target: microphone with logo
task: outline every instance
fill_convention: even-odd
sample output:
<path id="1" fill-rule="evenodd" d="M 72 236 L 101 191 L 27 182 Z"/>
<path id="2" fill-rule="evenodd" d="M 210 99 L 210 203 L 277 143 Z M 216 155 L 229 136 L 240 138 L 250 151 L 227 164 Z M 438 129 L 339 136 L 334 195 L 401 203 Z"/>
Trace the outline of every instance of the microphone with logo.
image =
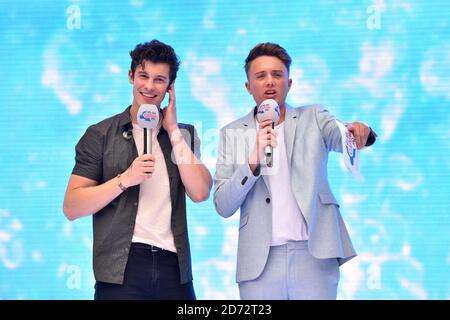
<path id="1" fill-rule="evenodd" d="M 139 127 L 144 128 L 144 154 L 152 153 L 152 132 L 154 128 L 156 128 L 159 122 L 159 111 L 156 105 L 150 104 L 142 104 L 139 108 L 137 114 L 137 120 Z"/>
<path id="2" fill-rule="evenodd" d="M 256 117 L 258 122 L 260 123 L 266 120 L 272 120 L 272 130 L 274 126 L 279 124 L 280 116 L 280 109 L 277 102 L 273 99 L 266 99 L 258 106 Z M 273 167 L 273 147 L 270 145 L 266 145 L 265 150 L 266 162 L 268 167 Z"/>

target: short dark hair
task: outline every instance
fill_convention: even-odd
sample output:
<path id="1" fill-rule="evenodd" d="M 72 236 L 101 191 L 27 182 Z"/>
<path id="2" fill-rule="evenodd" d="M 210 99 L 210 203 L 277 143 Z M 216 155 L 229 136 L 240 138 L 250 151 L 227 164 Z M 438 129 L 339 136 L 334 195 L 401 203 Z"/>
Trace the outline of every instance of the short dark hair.
<path id="1" fill-rule="evenodd" d="M 275 43 L 265 42 L 267 43 L 260 43 L 255 46 L 249 53 L 245 61 L 244 68 L 248 78 L 249 67 L 252 61 L 261 56 L 272 56 L 277 58 L 281 60 L 286 67 L 289 74 L 291 60 L 292 62 L 291 58 L 285 49 L 279 45 Z"/>
<path id="2" fill-rule="evenodd" d="M 139 44 L 129 53 L 132 60 L 130 68 L 132 72 L 133 78 L 137 66 L 140 65 L 144 68 L 144 64 L 146 60 L 155 63 L 166 63 L 170 66 L 169 81 L 169 87 L 176 78 L 179 67 L 181 62 L 175 53 L 174 49 L 170 46 L 155 39 L 149 42 Z"/>

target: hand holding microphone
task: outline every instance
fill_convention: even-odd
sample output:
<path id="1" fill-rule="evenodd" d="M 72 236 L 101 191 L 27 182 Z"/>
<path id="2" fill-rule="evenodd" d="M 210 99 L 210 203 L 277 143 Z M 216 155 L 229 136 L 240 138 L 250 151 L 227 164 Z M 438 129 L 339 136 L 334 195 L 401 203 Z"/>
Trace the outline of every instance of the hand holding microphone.
<path id="1" fill-rule="evenodd" d="M 272 148 L 277 146 L 277 141 L 276 139 L 277 135 L 276 131 L 272 127 L 272 120 L 265 120 L 259 124 L 259 129 L 257 133 L 255 147 L 253 151 L 249 157 L 249 162 L 250 168 L 254 173 L 264 158 L 268 166 L 272 166 L 272 162 L 267 158 L 266 153 L 266 147 L 269 152 L 269 146 Z"/>
<path id="2" fill-rule="evenodd" d="M 127 187 L 139 184 L 144 181 L 145 178 L 151 177 L 154 171 L 155 162 L 155 158 L 152 154 L 152 137 L 153 129 L 156 128 L 159 122 L 159 110 L 155 105 L 149 104 L 142 104 L 139 108 L 137 114 L 137 120 L 139 127 L 144 129 L 144 140 L 143 154 L 136 158 L 128 169 L 124 173 L 122 176 L 122 183 Z"/>
<path id="3" fill-rule="evenodd" d="M 150 154 L 142 154 L 134 160 L 130 166 L 121 176 L 121 181 L 123 185 L 127 188 L 141 183 L 147 178 L 151 177 L 154 171 L 155 167 L 155 159 L 154 155 Z"/>
<path id="4" fill-rule="evenodd" d="M 264 154 L 268 168 L 273 166 L 273 147 L 276 147 L 276 135 L 274 130 L 274 126 L 279 124 L 280 116 L 280 109 L 277 102 L 273 99 L 267 99 L 262 102 L 259 106 L 257 110 L 256 118 L 260 125 L 260 129 L 257 136 L 257 149 L 259 150 L 258 155 L 259 161 L 262 157 L 261 151 L 264 150 Z"/>

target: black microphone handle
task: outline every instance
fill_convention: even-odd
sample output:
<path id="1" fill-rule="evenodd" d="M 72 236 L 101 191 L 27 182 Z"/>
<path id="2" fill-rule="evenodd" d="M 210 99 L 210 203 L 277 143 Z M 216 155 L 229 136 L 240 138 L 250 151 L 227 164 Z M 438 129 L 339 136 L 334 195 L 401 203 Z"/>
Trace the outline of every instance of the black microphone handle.
<path id="1" fill-rule="evenodd" d="M 144 149 L 143 153 L 146 154 L 147 154 L 147 134 L 148 136 L 147 128 L 144 128 Z"/>
<path id="2" fill-rule="evenodd" d="M 270 153 L 266 153 L 266 163 L 268 167 L 272 167 L 273 165 L 273 148 L 272 146 L 268 146 L 270 149 Z"/>
<path id="3" fill-rule="evenodd" d="M 268 167 L 272 167 L 273 165 L 273 147 L 270 145 L 266 146 L 265 154 L 266 156 L 266 163 Z M 273 130 L 274 128 L 274 122 L 272 120 L 271 126 Z M 269 150 L 267 150 L 267 147 L 269 147 Z"/>
<path id="4" fill-rule="evenodd" d="M 144 154 L 151 154 L 152 152 L 152 129 L 148 130 L 147 128 L 144 128 Z"/>

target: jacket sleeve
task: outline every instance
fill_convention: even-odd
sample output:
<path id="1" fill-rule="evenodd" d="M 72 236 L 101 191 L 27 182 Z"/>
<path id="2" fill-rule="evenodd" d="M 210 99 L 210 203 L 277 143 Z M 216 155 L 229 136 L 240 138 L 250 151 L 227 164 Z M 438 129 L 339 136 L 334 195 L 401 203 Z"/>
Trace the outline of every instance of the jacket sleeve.
<path id="1" fill-rule="evenodd" d="M 260 176 L 258 171 L 255 176 L 249 167 L 248 160 L 244 155 L 247 154 L 239 144 L 243 139 L 237 135 L 229 134 L 234 130 L 223 128 L 220 132 L 220 139 L 218 153 L 218 158 L 216 166 L 216 172 L 214 176 L 214 204 L 217 211 L 222 217 L 230 217 L 240 208 L 248 193 Z"/>
<path id="2" fill-rule="evenodd" d="M 342 152 L 342 145 L 340 131 L 336 123 L 335 117 L 331 115 L 328 111 L 321 106 L 316 106 L 315 108 L 316 120 L 322 134 L 326 148 L 330 151 Z M 370 131 L 365 147 L 373 145 L 376 141 L 377 135 L 373 129 L 369 127 Z"/>
<path id="3" fill-rule="evenodd" d="M 322 137 L 325 145 L 328 151 L 342 152 L 342 140 L 339 128 L 338 128 L 335 117 L 332 115 L 325 109 L 321 106 L 314 107 L 317 124 L 321 132 Z"/>

